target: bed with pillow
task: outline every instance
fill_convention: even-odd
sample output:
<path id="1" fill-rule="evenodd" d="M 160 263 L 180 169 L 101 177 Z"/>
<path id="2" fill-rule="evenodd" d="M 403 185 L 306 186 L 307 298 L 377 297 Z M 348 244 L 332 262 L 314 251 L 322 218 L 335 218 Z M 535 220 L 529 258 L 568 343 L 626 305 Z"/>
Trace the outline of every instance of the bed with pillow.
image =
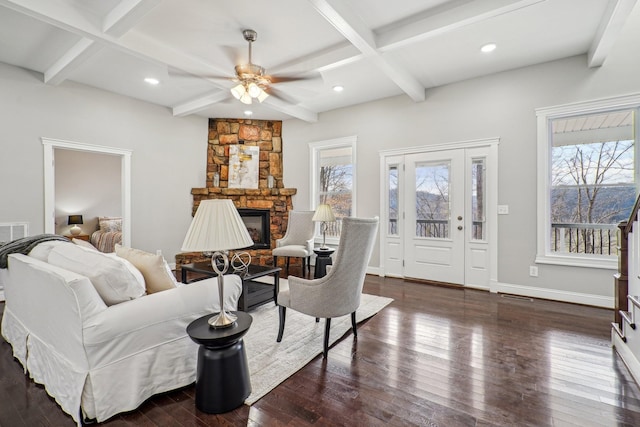
<path id="1" fill-rule="evenodd" d="M 101 252 L 110 253 L 115 251 L 115 245 L 122 243 L 122 217 L 98 217 L 98 224 L 99 228 L 97 231 L 93 232 L 90 238 L 91 244 Z"/>
<path id="2" fill-rule="evenodd" d="M 83 418 L 104 421 L 118 413 L 133 410 L 152 395 L 192 384 L 196 379 L 197 345 L 187 336 L 186 327 L 192 320 L 220 310 L 216 278 L 207 279 L 182 286 L 178 285 L 161 256 L 130 248 L 117 247 L 117 253 L 107 254 L 66 241 L 48 241 L 37 245 L 28 254 L 12 253 L 8 256 L 8 276 L 5 283 L 5 305 L 1 327 L 2 336 L 12 346 L 13 354 L 36 383 L 43 384 L 47 392 L 80 426 Z M 224 283 L 224 308 L 235 311 L 242 289 L 241 277 L 229 274 Z"/>

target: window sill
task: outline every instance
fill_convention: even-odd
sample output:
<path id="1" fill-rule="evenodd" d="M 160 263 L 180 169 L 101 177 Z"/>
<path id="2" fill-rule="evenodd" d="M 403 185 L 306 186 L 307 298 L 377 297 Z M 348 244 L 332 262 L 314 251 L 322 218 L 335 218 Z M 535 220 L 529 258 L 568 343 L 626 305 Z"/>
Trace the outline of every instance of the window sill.
<path id="1" fill-rule="evenodd" d="M 588 268 L 594 268 L 612 270 L 617 270 L 618 264 L 618 259 L 614 256 L 577 256 L 548 254 L 546 255 L 537 255 L 535 261 L 536 264 L 545 264 L 566 266 Z"/>

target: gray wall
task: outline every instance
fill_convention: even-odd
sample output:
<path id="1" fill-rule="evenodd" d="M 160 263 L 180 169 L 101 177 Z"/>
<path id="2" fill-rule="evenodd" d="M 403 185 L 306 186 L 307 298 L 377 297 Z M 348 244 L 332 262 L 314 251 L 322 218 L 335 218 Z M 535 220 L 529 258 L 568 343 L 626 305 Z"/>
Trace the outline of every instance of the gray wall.
<path id="1" fill-rule="evenodd" d="M 510 214 L 498 216 L 498 282 L 534 287 L 567 293 L 573 292 L 613 297 L 612 270 L 539 265 L 539 278 L 529 277 L 529 265 L 533 265 L 536 254 L 536 108 L 631 93 L 640 91 L 640 58 L 622 51 L 611 55 L 602 68 L 588 69 L 585 55 L 474 79 L 428 90 L 426 102 L 414 103 L 405 95 L 321 114 L 317 123 L 311 124 L 297 120 L 286 120 L 283 126 L 284 156 L 284 179 L 286 187 L 296 183 L 298 193 L 294 201 L 295 208 L 304 209 L 309 207 L 309 174 L 307 165 L 298 160 L 309 156 L 308 142 L 357 135 L 357 215 L 368 217 L 380 214 L 379 150 L 497 137 L 501 139 L 499 147 L 498 203 L 509 205 Z M 379 266 L 379 246 L 375 247 L 370 266 Z M 634 28 L 635 34 L 626 33 L 640 41 L 640 35 Z"/>
<path id="2" fill-rule="evenodd" d="M 179 250 L 190 222 L 192 201 L 191 188 L 205 186 L 207 136 L 207 119 L 195 116 L 181 118 L 173 117 L 168 109 L 70 82 L 55 86 L 42 84 L 42 75 L 0 63 L 0 173 L 0 222 L 29 221 L 30 234 L 38 234 L 44 231 L 43 152 L 42 137 L 127 149 L 132 149 L 132 246 L 149 251 L 161 250 L 169 262 L 174 262 L 174 256 Z"/>

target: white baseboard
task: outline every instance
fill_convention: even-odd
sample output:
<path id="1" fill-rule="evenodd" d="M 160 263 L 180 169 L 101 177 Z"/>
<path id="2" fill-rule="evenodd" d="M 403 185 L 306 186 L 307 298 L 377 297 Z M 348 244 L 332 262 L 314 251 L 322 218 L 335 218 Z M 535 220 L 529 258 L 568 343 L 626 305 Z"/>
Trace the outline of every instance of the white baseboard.
<path id="1" fill-rule="evenodd" d="M 630 372 L 636 383 L 640 384 L 639 377 L 640 379 L 640 363 L 629 347 L 619 336 L 612 328 L 611 335 L 611 339 L 612 345 Z"/>
<path id="2" fill-rule="evenodd" d="M 495 293 L 502 293 L 552 300 L 556 301 L 573 303 L 612 309 L 616 307 L 614 297 L 559 290 L 503 283 L 491 279 L 489 287 L 479 286 L 467 286 L 467 288 L 472 289 L 486 290 Z M 377 274 L 383 277 L 385 272 L 381 267 L 367 267 L 367 274 Z M 389 277 L 397 277 L 402 278 L 402 276 L 393 276 L 389 275 Z"/>
<path id="3" fill-rule="evenodd" d="M 380 268 L 378 267 L 367 266 L 366 274 L 376 275 L 381 276 L 382 272 Z"/>
<path id="4" fill-rule="evenodd" d="M 558 290 L 556 289 L 541 288 L 503 283 L 497 283 L 496 288 L 491 290 L 497 292 L 544 299 L 581 304 L 598 307 L 614 309 L 615 305 L 614 297 Z"/>

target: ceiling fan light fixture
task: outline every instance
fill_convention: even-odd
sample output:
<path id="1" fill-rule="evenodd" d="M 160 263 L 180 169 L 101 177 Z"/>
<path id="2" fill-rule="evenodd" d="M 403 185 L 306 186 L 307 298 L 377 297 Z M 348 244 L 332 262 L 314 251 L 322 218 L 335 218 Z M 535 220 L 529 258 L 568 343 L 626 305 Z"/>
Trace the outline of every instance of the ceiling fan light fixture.
<path id="1" fill-rule="evenodd" d="M 241 99 L 241 98 L 246 92 L 246 90 L 243 84 L 239 84 L 231 89 L 231 94 L 237 99 Z"/>
<path id="2" fill-rule="evenodd" d="M 262 90 L 258 85 L 252 82 L 247 86 L 247 91 L 252 98 L 256 98 L 261 94 Z"/>
<path id="3" fill-rule="evenodd" d="M 245 90 L 245 93 L 239 98 L 240 102 L 241 102 L 248 105 L 252 104 L 252 98 Z"/>
<path id="4" fill-rule="evenodd" d="M 261 89 L 261 93 L 259 94 L 257 98 L 260 103 L 261 103 L 270 95 L 265 92 L 265 91 Z"/>

